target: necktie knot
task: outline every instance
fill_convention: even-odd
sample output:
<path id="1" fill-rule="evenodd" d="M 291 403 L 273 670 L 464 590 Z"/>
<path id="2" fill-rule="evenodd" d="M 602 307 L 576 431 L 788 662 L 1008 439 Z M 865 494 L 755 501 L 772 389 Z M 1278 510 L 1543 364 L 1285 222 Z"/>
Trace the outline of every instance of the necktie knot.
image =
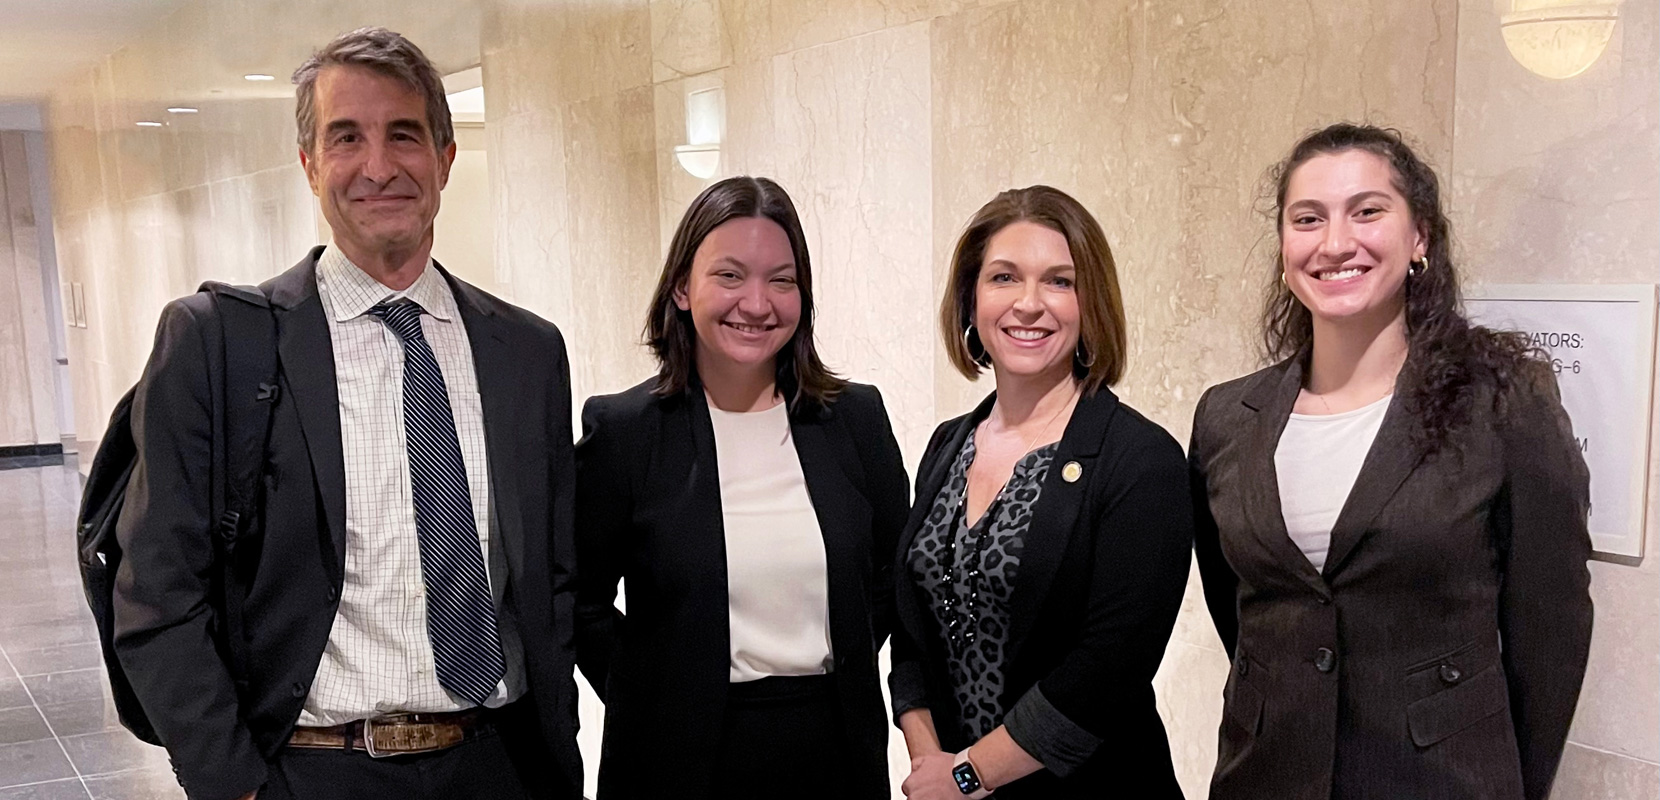
<path id="1" fill-rule="evenodd" d="M 371 308 L 368 313 L 380 319 L 405 343 L 424 340 L 420 320 L 422 308 L 412 301 L 405 300 L 391 303 L 380 303 Z"/>

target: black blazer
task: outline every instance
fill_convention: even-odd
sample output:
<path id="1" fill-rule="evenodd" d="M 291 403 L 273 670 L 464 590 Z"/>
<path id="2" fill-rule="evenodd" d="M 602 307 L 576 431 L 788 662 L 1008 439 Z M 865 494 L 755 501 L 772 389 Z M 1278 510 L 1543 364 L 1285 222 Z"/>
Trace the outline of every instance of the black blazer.
<path id="1" fill-rule="evenodd" d="M 651 394 L 652 380 L 619 394 L 589 398 L 583 412 L 584 437 L 577 447 L 577 544 L 583 572 L 578 599 L 578 658 L 581 669 L 607 706 L 598 793 L 602 800 L 707 796 L 725 712 L 730 662 L 729 615 L 724 531 L 714 437 L 707 402 L 700 384 L 669 398 Z M 892 555 L 907 506 L 905 469 L 882 401 L 875 387 L 851 383 L 827 410 L 789 414 L 792 436 L 825 543 L 828 575 L 829 627 L 839 701 L 856 764 L 825 765 L 853 798 L 888 798 L 886 735 L 876 655 L 888 632 Z M 626 580 L 626 616 L 613 606 L 619 579 Z"/>
<path id="2" fill-rule="evenodd" d="M 1010 602 L 1013 616 L 1004 668 L 1006 710 L 1036 686 L 1056 711 L 1100 741 L 1085 761 L 1062 778 L 1047 768 L 997 790 L 997 798 L 1181 797 L 1151 682 L 1160 664 L 1179 609 L 1188 575 L 1193 530 L 1181 447 L 1166 431 L 1121 402 L 1105 387 L 1078 401 L 1034 509 Z M 896 559 L 896 617 L 890 683 L 895 719 L 910 708 L 929 708 L 943 748 L 954 753 L 973 743 L 962 740 L 941 638 L 926 595 L 909 574 L 906 553 L 930 511 L 969 432 L 991 412 L 995 393 L 972 412 L 938 426 L 917 471 L 916 497 Z M 1069 462 L 1082 467 L 1079 481 L 1065 480 Z"/>
<path id="3" fill-rule="evenodd" d="M 249 642 L 250 674 L 236 684 L 214 644 L 218 623 L 211 609 L 214 520 L 209 519 L 211 410 L 220 390 L 206 381 L 208 361 L 220 348 L 186 300 L 171 302 L 163 312 L 153 353 L 135 395 L 132 420 L 139 456 L 116 532 L 125 552 L 115 589 L 116 649 L 191 798 L 231 798 L 261 786 L 270 760 L 286 740 L 303 707 L 335 619 L 344 566 L 346 501 L 339 412 L 331 339 L 314 278 L 321 247 L 264 286 L 277 319 L 280 380 L 263 479 L 262 539 L 238 545 L 239 561 L 247 572 L 244 629 Z M 572 505 L 574 486 L 568 368 L 563 338 L 555 326 L 446 274 L 473 350 L 482 403 L 492 484 L 492 547 L 502 547 L 508 567 L 506 595 L 517 617 L 525 654 L 529 694 L 541 731 L 523 731 L 538 757 L 532 775 L 550 775 L 541 788 L 555 797 L 580 797 L 581 767 L 575 744 Z"/>
<path id="4" fill-rule="evenodd" d="M 1416 421 L 1395 395 L 1335 527 L 1324 569 L 1317 572 L 1286 533 L 1274 465 L 1275 450 L 1303 382 L 1303 360 L 1294 359 L 1208 390 L 1197 407 L 1190 457 L 1198 519 L 1196 547 L 1210 612 L 1232 659 L 1212 799 L 1277 798 L 1544 799 L 1548 794 L 1583 679 L 1593 619 L 1588 587 L 1588 475 L 1548 374 L 1537 388 L 1516 388 L 1496 415 L 1490 388 L 1472 398 L 1473 420 L 1430 456 L 1415 436 Z"/>

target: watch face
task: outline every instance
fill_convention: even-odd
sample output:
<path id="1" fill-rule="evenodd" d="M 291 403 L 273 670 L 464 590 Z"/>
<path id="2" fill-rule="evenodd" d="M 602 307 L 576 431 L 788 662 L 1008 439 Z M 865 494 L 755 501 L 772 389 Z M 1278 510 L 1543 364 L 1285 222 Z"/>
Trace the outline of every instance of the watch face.
<path id="1" fill-rule="evenodd" d="M 960 791 L 964 794 L 970 794 L 977 791 L 981 788 L 981 783 L 971 764 L 965 763 L 956 766 L 952 771 L 952 775 Z"/>

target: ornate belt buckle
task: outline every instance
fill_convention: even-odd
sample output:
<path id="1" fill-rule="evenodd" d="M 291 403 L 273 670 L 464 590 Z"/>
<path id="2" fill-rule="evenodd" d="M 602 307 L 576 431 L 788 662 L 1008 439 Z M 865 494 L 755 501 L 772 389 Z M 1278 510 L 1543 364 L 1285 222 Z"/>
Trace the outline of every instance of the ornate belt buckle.
<path id="1" fill-rule="evenodd" d="M 380 758 L 416 751 L 409 747 L 408 735 L 395 732 L 390 733 L 391 741 L 384 744 L 391 749 L 384 749 L 376 733 L 377 729 L 386 732 L 404 724 L 402 719 L 408 715 L 387 715 L 365 719 L 363 725 L 364 750 L 372 758 Z"/>

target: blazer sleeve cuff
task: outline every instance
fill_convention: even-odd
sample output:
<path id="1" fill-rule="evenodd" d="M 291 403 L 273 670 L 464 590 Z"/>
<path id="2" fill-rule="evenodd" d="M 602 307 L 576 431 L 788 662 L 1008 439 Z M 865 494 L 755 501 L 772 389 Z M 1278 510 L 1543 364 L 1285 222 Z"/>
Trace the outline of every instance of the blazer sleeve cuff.
<path id="1" fill-rule="evenodd" d="M 1101 745 L 1102 740 L 1078 725 L 1055 708 L 1042 692 L 1040 687 L 1034 685 L 1014 706 L 1006 716 L 1003 724 L 1012 739 L 1024 750 L 1057 777 L 1064 778 L 1089 759 Z"/>
<path id="2" fill-rule="evenodd" d="M 897 726 L 899 717 L 908 711 L 918 708 L 927 708 L 926 693 L 922 673 L 921 664 L 916 662 L 902 662 L 893 665 L 889 675 L 889 683 L 894 721 Z"/>
<path id="3" fill-rule="evenodd" d="M 174 771 L 189 800 L 236 800 L 264 786 L 268 772 L 267 765 L 250 744 L 245 748 L 235 748 L 232 760 L 236 763 L 220 762 L 202 769 L 203 765 L 181 764 L 179 760 L 171 759 Z"/>

